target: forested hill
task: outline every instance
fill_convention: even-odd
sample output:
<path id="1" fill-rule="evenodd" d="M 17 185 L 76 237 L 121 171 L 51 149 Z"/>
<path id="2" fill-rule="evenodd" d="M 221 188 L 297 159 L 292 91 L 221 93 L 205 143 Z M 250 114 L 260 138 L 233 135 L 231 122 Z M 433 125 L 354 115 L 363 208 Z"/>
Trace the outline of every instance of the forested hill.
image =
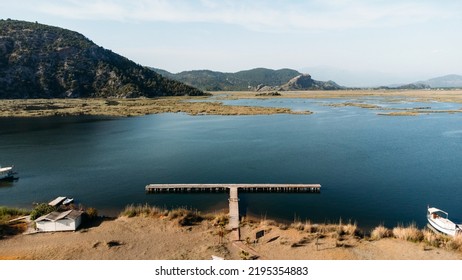
<path id="1" fill-rule="evenodd" d="M 213 71 L 209 70 L 202 70 L 184 71 L 176 74 L 160 69 L 151 68 L 156 72 L 164 76 L 187 84 L 198 88 L 202 90 L 213 91 L 236 91 L 265 89 L 284 90 L 290 90 L 292 89 L 282 87 L 298 76 L 310 76 L 304 75 L 297 71 L 292 69 L 283 69 L 275 70 L 263 68 L 258 68 L 231 73 Z M 312 86 L 297 89 L 302 90 L 325 89 L 333 89 L 333 84 L 335 84 L 334 89 L 341 89 L 341 87 L 332 82 L 322 82 L 312 80 L 316 87 Z"/>
<path id="2" fill-rule="evenodd" d="M 12 20 L 0 20 L 0 98 L 51 98 L 74 97 L 147 97 L 189 95 L 193 96 L 206 94 L 204 92 L 180 82 L 168 79 L 147 68 L 137 64 L 122 56 L 96 45 L 84 36 L 76 32 L 56 27 L 35 23 Z"/>

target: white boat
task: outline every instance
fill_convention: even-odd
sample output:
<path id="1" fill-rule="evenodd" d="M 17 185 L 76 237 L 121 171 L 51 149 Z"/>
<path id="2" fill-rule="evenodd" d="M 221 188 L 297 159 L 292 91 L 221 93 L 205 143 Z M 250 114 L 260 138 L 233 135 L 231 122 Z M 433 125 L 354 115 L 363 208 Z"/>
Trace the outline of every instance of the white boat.
<path id="1" fill-rule="evenodd" d="M 10 180 L 14 179 L 14 175 L 17 173 L 13 171 L 14 166 L 8 167 L 1 167 L 0 165 L 0 180 Z"/>
<path id="2" fill-rule="evenodd" d="M 448 235 L 455 236 L 459 234 L 462 234 L 462 226 L 461 224 L 457 224 L 448 219 L 448 213 L 440 209 L 433 207 L 429 207 L 427 210 L 427 219 L 430 225 L 435 229 L 440 232 L 444 233 Z"/>
<path id="3" fill-rule="evenodd" d="M 72 198 L 66 198 L 62 203 L 63 205 L 67 205 L 73 203 L 74 199 Z"/>

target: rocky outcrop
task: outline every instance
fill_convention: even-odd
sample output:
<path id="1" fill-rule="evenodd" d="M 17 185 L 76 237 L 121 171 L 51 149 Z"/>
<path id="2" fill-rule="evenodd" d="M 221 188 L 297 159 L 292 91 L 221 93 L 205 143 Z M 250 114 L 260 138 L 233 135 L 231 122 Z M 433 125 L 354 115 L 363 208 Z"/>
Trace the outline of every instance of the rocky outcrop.
<path id="1" fill-rule="evenodd" d="M 280 90 L 288 91 L 305 90 L 336 90 L 343 88 L 332 81 L 328 81 L 326 82 L 313 80 L 309 74 L 302 74 L 293 78 L 288 82 L 280 87 Z"/>

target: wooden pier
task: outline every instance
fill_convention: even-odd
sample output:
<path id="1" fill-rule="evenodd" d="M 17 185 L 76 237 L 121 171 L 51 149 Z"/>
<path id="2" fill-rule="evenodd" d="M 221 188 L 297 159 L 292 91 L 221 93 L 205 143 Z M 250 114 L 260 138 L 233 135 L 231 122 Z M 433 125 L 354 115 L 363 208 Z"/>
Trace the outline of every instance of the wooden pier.
<path id="1" fill-rule="evenodd" d="M 320 192 L 321 186 L 320 184 L 150 184 L 145 187 L 146 191 L 150 193 L 152 192 L 226 192 L 232 188 L 236 188 L 240 190 L 239 191 L 256 192 Z"/>
<path id="2" fill-rule="evenodd" d="M 319 193 L 321 188 L 321 184 L 150 184 L 145 187 L 146 192 L 151 193 L 166 193 L 189 192 L 229 192 L 229 221 L 228 228 L 232 233 L 231 237 L 233 241 L 240 239 L 239 224 L 239 204 L 238 191 L 253 192 L 294 192 Z"/>

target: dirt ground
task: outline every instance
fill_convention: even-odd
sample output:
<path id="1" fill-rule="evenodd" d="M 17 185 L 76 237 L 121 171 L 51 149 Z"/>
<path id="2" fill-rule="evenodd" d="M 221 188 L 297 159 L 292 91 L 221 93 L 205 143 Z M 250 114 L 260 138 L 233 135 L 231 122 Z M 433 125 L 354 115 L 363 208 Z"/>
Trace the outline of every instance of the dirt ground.
<path id="1" fill-rule="evenodd" d="M 311 234 L 293 228 L 283 229 L 277 226 L 261 223 L 245 224 L 241 230 L 241 242 L 230 242 L 227 235 L 221 238 L 217 227 L 207 220 L 193 226 L 180 226 L 177 221 L 159 218 L 145 217 L 121 217 L 116 219 L 105 219 L 89 227 L 73 232 L 41 233 L 26 235 L 21 234 L 2 239 L 0 239 L 0 259 L 26 259 L 59 260 L 74 259 L 95 260 L 144 260 L 211 259 L 212 255 L 228 259 L 240 259 L 253 258 L 272 260 L 292 259 L 335 260 L 425 260 L 462 260 L 462 253 L 423 245 L 391 238 L 374 241 L 351 236 L 340 238 L 328 235 L 318 239 Z M 255 236 L 260 230 L 266 234 L 256 241 Z"/>

